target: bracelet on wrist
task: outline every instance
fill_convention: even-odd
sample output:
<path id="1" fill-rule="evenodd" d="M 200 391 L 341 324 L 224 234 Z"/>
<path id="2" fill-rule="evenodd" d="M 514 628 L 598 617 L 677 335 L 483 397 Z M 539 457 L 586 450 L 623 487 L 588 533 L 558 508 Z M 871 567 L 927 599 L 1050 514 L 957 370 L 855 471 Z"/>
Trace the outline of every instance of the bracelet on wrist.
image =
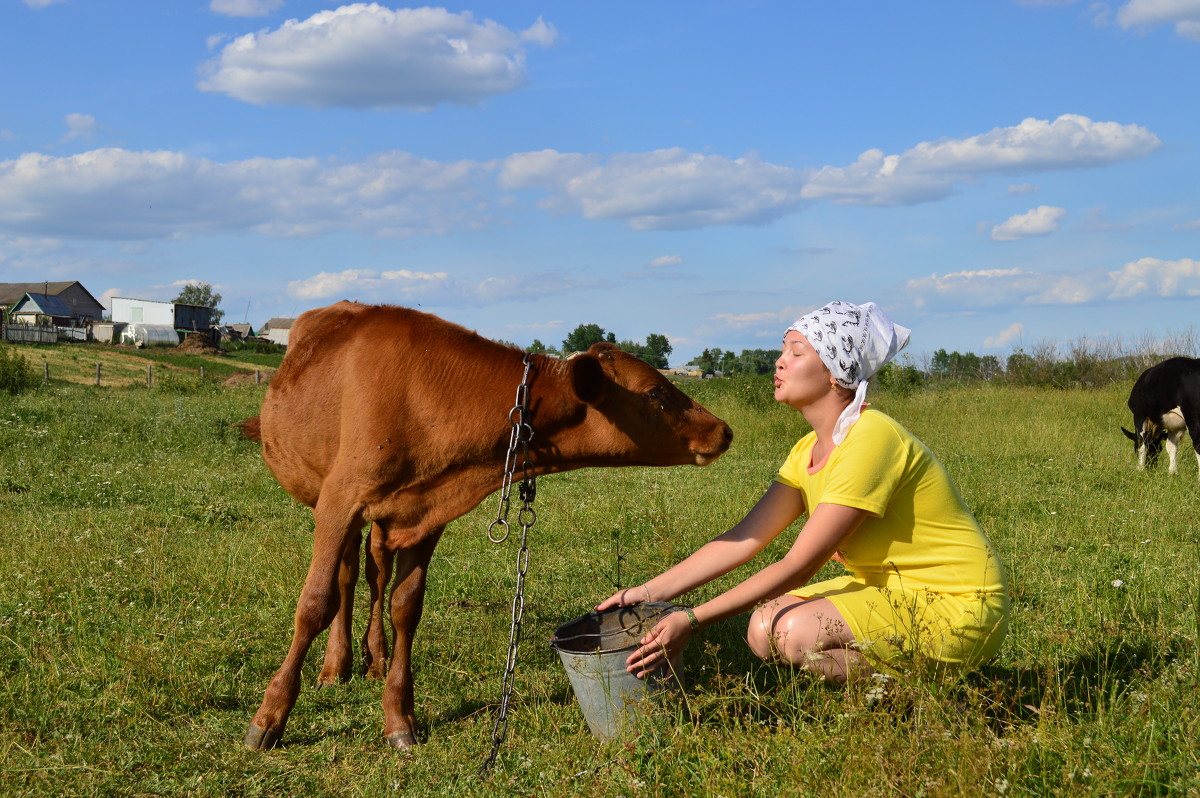
<path id="1" fill-rule="evenodd" d="M 683 610 L 689 621 L 690 629 L 694 632 L 700 628 L 700 624 L 692 608 L 688 607 L 684 607 Z"/>

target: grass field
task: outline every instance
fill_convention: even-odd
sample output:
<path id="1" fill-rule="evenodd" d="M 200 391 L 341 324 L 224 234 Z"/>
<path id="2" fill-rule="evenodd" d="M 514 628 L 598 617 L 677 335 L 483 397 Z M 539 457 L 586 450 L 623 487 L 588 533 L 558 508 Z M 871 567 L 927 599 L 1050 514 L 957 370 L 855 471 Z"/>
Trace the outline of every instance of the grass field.
<path id="1" fill-rule="evenodd" d="M 450 527 L 435 556 L 415 657 L 418 715 L 427 743 L 409 754 L 390 750 L 382 739 L 381 684 L 358 679 L 334 690 L 303 690 L 279 750 L 243 751 L 245 729 L 289 643 L 292 615 L 311 549 L 311 516 L 275 486 L 252 443 L 239 439 L 231 425 L 257 412 L 264 386 L 224 387 L 181 371 L 173 381 L 98 388 L 65 377 L 0 405 L 0 795 L 559 795 L 854 796 L 1199 795 L 1200 786 L 1200 658 L 1197 654 L 1200 540 L 1194 517 L 1199 489 L 1195 456 L 1182 452 L 1180 476 L 1136 471 L 1129 442 L 1119 433 L 1128 386 L 1072 391 L 983 386 L 874 397 L 941 456 L 1009 566 L 1016 603 L 1011 633 L 1000 657 L 962 682 L 941 682 L 919 672 L 839 690 L 754 660 L 743 643 L 744 617 L 706 629 L 686 654 L 687 702 L 640 736 L 605 746 L 592 739 L 548 639 L 557 627 L 613 591 L 618 563 L 625 586 L 652 576 L 734 522 L 764 490 L 791 444 L 806 430 L 798 414 L 771 404 L 764 382 L 712 380 L 689 387 L 738 434 L 732 450 L 712 467 L 583 471 L 541 479 L 531 546 L 525 626 L 508 737 L 490 780 L 475 777 L 488 747 L 505 654 L 515 570 L 515 544 L 490 545 L 484 531 L 496 508 L 492 499 Z M 320 663 L 319 645 L 306 664 L 306 684 L 313 685 Z M 88 351 L 78 355 L 85 378 L 95 361 Z M 719 583 L 687 598 L 701 602 Z"/>

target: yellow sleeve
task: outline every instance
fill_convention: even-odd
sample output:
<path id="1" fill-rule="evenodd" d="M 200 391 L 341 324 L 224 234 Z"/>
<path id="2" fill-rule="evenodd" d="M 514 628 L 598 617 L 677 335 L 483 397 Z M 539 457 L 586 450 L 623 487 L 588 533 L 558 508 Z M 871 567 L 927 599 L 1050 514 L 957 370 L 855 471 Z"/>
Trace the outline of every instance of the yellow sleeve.
<path id="1" fill-rule="evenodd" d="M 826 466 L 828 470 L 820 501 L 862 509 L 876 516 L 883 516 L 906 474 L 909 452 L 902 439 L 875 413 L 864 413 L 851 430 L 845 441 L 835 450 Z"/>

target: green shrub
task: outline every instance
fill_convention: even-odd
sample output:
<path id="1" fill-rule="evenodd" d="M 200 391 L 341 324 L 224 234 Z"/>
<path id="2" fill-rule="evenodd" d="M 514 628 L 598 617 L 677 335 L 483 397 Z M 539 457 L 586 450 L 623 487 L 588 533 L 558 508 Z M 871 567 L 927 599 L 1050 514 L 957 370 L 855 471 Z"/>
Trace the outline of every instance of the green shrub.
<path id="1" fill-rule="evenodd" d="M 17 395 L 34 388 L 39 384 L 37 375 L 24 356 L 18 353 L 8 346 L 2 346 L 0 350 L 0 391 L 4 391 L 12 395 Z"/>

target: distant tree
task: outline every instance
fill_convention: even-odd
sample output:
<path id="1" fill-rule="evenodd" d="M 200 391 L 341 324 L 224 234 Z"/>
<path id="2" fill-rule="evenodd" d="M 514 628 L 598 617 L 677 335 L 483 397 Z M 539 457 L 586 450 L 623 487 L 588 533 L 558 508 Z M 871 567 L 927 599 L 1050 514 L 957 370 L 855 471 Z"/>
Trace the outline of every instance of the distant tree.
<path id="1" fill-rule="evenodd" d="M 210 317 L 212 325 L 219 324 L 224 315 L 223 311 L 219 310 L 218 306 L 222 299 L 222 295 L 213 291 L 212 286 L 204 282 L 185 285 L 181 290 L 178 296 L 171 300 L 174 303 L 207 307 L 213 309 Z"/>
<path id="2" fill-rule="evenodd" d="M 779 357 L 779 350 L 754 349 L 752 350 L 743 350 L 738 359 L 737 373 L 752 375 L 759 375 L 772 373 L 775 368 L 775 364 Z"/>
<path id="3" fill-rule="evenodd" d="M 646 339 L 644 354 L 640 356 L 653 366 L 662 369 L 668 368 L 669 364 L 668 357 L 674 349 L 666 336 L 659 334 L 649 334 Z"/>
<path id="4" fill-rule="evenodd" d="M 693 360 L 694 364 L 698 366 L 701 371 L 706 374 L 712 374 L 717 370 L 722 359 L 723 353 L 721 349 L 717 348 L 705 349 L 698 357 Z"/>
<path id="5" fill-rule="evenodd" d="M 944 348 L 940 348 L 934 352 L 930 364 L 930 373 L 936 376 L 947 376 L 949 372 L 950 358 L 949 354 Z"/>
<path id="6" fill-rule="evenodd" d="M 524 350 L 529 353 L 543 353 L 547 351 L 546 346 L 538 339 L 534 339 L 534 341 Z"/>
<path id="7" fill-rule="evenodd" d="M 1034 376 L 1037 369 L 1037 364 L 1034 358 L 1019 348 L 1007 357 L 1005 372 L 1007 380 L 1013 384 L 1024 385 L 1031 385 L 1034 381 Z"/>
<path id="8" fill-rule="evenodd" d="M 580 324 L 562 343 L 562 352 L 566 354 L 585 351 L 596 343 L 605 341 L 616 344 L 615 334 L 606 332 L 603 328 L 596 324 Z"/>

